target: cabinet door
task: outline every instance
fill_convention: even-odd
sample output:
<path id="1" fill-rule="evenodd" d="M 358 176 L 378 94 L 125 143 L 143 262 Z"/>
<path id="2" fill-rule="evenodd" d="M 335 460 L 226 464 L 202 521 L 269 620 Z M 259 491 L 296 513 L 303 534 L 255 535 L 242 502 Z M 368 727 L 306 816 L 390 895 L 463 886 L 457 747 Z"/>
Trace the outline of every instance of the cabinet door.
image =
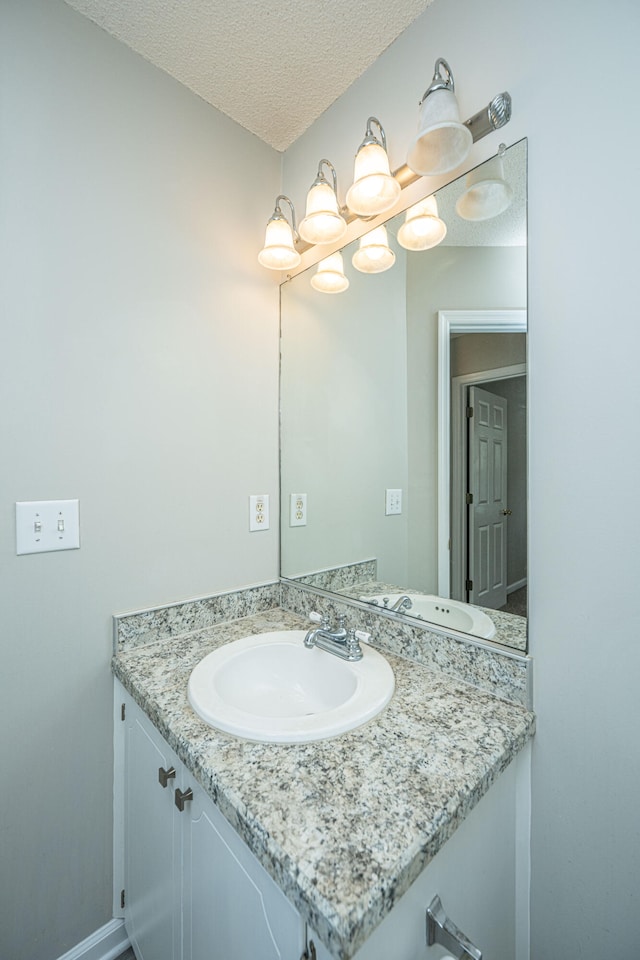
<path id="1" fill-rule="evenodd" d="M 185 820 L 183 856 L 184 882 L 183 895 L 185 960 L 299 960 L 303 947 L 303 924 L 297 912 L 221 814 L 197 784 L 193 784 L 194 799 L 188 806 L 188 824 Z"/>
<path id="2" fill-rule="evenodd" d="M 173 792 L 174 780 L 170 779 L 164 789 L 159 780 L 159 769 L 168 771 L 177 765 L 177 760 L 161 738 L 131 701 L 127 706 L 125 760 L 125 926 L 139 960 L 178 960 L 180 932 L 177 883 L 179 879 L 179 859 L 177 855 Z"/>

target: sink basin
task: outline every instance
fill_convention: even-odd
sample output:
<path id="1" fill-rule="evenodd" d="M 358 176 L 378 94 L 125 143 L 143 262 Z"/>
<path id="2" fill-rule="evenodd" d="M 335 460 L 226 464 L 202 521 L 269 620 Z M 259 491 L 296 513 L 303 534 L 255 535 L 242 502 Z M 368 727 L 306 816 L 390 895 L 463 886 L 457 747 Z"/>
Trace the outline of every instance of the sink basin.
<path id="1" fill-rule="evenodd" d="M 189 676 L 188 697 L 195 712 L 211 726 L 250 740 L 278 743 L 299 743 L 320 740 L 335 736 L 361 725 L 379 713 L 390 700 L 394 690 L 394 674 L 387 660 L 373 648 L 363 645 L 363 659 L 357 662 L 348 662 L 317 648 L 308 649 L 303 646 L 305 631 L 275 631 L 245 637 L 218 648 L 200 661 Z"/>
<path id="2" fill-rule="evenodd" d="M 412 607 L 402 612 L 442 627 L 468 633 L 481 638 L 490 639 L 495 635 L 496 631 L 495 625 L 488 615 L 478 608 L 460 601 L 443 599 L 434 595 L 411 595 Z M 383 599 L 388 599 L 388 608 L 404 595 L 396 593 L 361 597 L 360 599 L 370 602 L 375 602 L 383 608 Z"/>

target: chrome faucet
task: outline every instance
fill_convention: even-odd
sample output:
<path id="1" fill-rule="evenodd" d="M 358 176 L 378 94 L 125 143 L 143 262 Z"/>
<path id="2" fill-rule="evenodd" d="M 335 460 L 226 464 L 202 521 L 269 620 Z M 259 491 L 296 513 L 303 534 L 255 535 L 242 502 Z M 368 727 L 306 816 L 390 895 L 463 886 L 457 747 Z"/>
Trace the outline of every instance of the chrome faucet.
<path id="1" fill-rule="evenodd" d="M 407 595 L 402 595 L 391 605 L 389 605 L 390 597 L 382 597 L 382 605 L 384 609 L 394 612 L 401 612 L 404 610 L 409 610 L 413 606 L 411 598 Z M 369 601 L 375 605 L 379 605 L 379 601 L 376 599 Z"/>
<path id="2" fill-rule="evenodd" d="M 392 611 L 400 612 L 403 610 L 407 610 L 411 609 L 412 605 L 412 601 L 409 596 L 403 595 L 396 600 L 388 609 Z"/>
<path id="3" fill-rule="evenodd" d="M 348 661 L 357 661 L 363 659 L 363 653 L 359 643 L 359 639 L 368 640 L 371 635 L 352 629 L 347 630 L 345 626 L 346 617 L 342 615 L 338 617 L 338 629 L 331 629 L 329 617 L 313 611 L 308 618 L 316 623 L 320 623 L 319 627 L 311 628 L 307 633 L 304 639 L 304 645 L 309 649 L 316 647 Z"/>

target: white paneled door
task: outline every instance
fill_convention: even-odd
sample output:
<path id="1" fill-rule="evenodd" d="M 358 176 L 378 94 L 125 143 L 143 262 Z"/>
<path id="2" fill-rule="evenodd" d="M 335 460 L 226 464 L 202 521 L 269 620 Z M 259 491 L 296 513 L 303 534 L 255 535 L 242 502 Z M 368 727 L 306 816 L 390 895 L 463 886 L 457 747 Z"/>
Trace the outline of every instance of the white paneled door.
<path id="1" fill-rule="evenodd" d="M 468 596 L 469 602 L 494 609 L 502 607 L 506 602 L 507 572 L 507 523 L 508 519 L 507 490 L 507 400 L 479 387 L 469 387 L 469 468 L 468 527 L 469 545 Z"/>

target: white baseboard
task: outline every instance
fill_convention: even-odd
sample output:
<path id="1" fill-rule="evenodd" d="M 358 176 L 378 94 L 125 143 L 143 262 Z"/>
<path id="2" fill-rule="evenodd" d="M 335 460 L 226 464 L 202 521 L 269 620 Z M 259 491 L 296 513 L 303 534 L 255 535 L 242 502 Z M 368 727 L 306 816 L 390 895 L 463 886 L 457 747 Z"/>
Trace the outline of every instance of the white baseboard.
<path id="1" fill-rule="evenodd" d="M 113 919 L 62 956 L 58 960 L 114 960 L 131 945 L 124 926 L 124 921 L 120 919 Z"/>
<path id="2" fill-rule="evenodd" d="M 511 584 L 507 584 L 507 595 L 527 585 L 527 579 L 526 577 L 522 579 Z"/>

